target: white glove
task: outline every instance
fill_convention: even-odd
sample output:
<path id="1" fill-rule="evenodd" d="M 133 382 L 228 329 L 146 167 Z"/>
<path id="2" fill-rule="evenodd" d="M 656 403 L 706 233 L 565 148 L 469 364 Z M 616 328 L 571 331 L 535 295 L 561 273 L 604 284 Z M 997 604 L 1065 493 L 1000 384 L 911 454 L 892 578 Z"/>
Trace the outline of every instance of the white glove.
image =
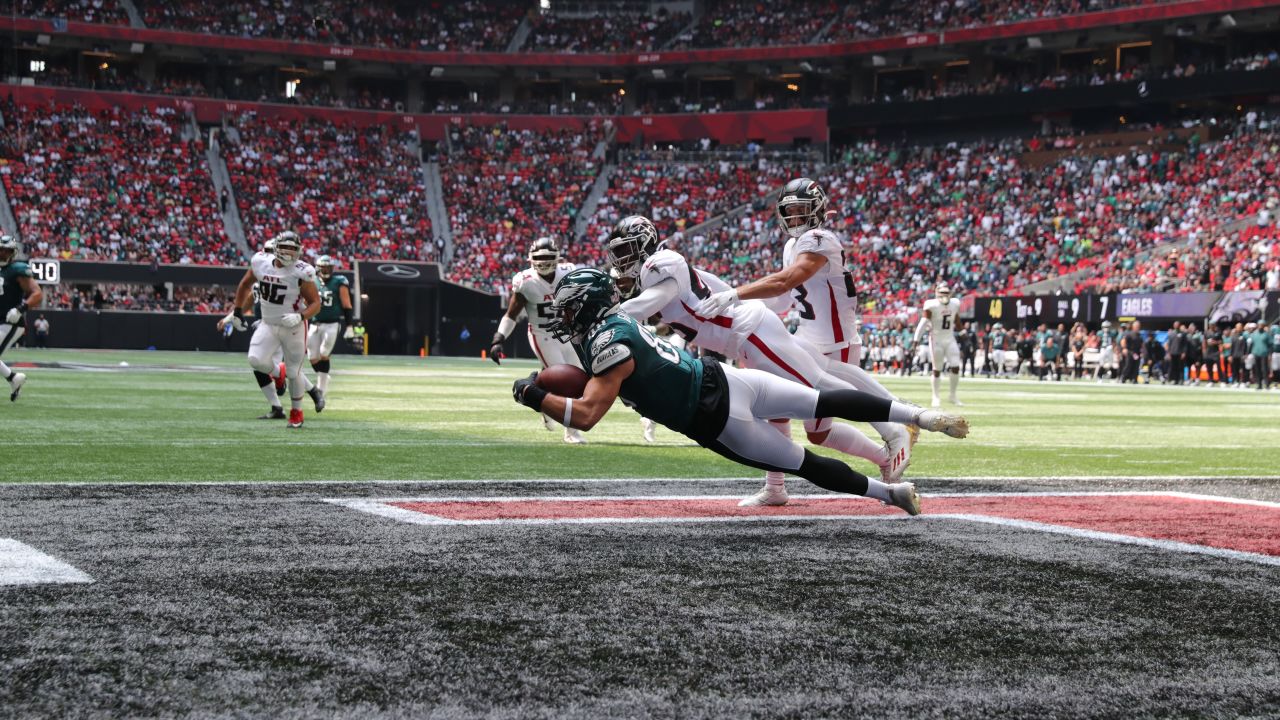
<path id="1" fill-rule="evenodd" d="M 296 312 L 283 315 L 280 319 L 280 324 L 285 327 L 292 328 L 299 326 L 303 321 L 302 316 Z"/>
<path id="2" fill-rule="evenodd" d="M 718 292 L 702 300 L 696 308 L 696 312 L 699 316 L 706 317 L 713 317 L 718 315 L 727 308 L 740 302 L 736 288 Z"/>
<path id="3" fill-rule="evenodd" d="M 15 325 L 22 320 L 22 314 L 17 307 L 9 309 L 5 316 L 5 322 L 11 325 Z"/>
<path id="4" fill-rule="evenodd" d="M 229 324 L 237 331 L 244 331 L 247 327 L 243 319 L 235 317 L 234 313 L 229 313 L 229 314 L 220 319 L 217 324 L 217 328 L 220 332 Z"/>
<path id="5" fill-rule="evenodd" d="M 346 326 L 342 334 L 343 340 L 352 340 L 355 336 L 354 328 L 351 326 Z"/>

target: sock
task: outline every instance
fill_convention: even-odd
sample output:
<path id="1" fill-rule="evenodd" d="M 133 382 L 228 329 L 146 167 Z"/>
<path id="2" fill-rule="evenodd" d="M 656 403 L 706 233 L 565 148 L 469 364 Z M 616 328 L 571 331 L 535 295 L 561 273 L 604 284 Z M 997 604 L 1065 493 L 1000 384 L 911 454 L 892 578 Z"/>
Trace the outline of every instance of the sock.
<path id="1" fill-rule="evenodd" d="M 298 372 L 298 376 L 302 388 L 305 393 L 309 393 L 315 386 L 305 374 L 305 373 L 300 370 Z"/>
<path id="2" fill-rule="evenodd" d="M 318 372 L 316 385 L 323 393 L 327 393 L 330 376 L 328 372 Z"/>
<path id="3" fill-rule="evenodd" d="M 888 485 L 879 480 L 869 477 L 867 481 L 868 485 L 865 496 L 886 502 L 891 502 L 890 490 Z"/>
<path id="4" fill-rule="evenodd" d="M 959 377 L 958 373 L 951 373 L 949 379 L 949 383 L 950 397 L 955 399 L 958 385 Z"/>
<path id="5" fill-rule="evenodd" d="M 917 406 L 897 401 L 893 401 L 891 405 L 889 416 L 890 423 L 891 422 L 907 425 L 916 424 L 916 420 L 922 409 Z"/>
<path id="6" fill-rule="evenodd" d="M 4 363 L 0 361 L 0 373 L 7 381 L 11 381 L 12 377 L 16 374 Z"/>
<path id="7" fill-rule="evenodd" d="M 806 449 L 802 463 L 796 474 L 822 488 L 835 492 L 865 496 L 869 487 L 868 478 L 839 460 L 818 455 Z"/>
<path id="8" fill-rule="evenodd" d="M 254 373 L 255 378 L 259 385 L 261 391 L 267 399 L 271 407 L 276 408 L 282 407 L 275 391 L 273 380 L 271 376 L 255 370 Z"/>
<path id="9" fill-rule="evenodd" d="M 932 391 L 932 395 L 935 399 L 940 397 L 940 378 L 937 374 L 930 377 L 930 382 Z"/>
<path id="10" fill-rule="evenodd" d="M 820 445 L 846 454 L 864 458 L 878 465 L 882 465 L 888 461 L 884 448 L 850 425 L 839 423 L 834 423 L 826 438 Z"/>
<path id="11" fill-rule="evenodd" d="M 831 390 L 829 391 L 820 391 L 814 417 L 836 417 L 859 422 L 882 422 L 886 420 L 893 421 L 890 408 L 895 402 L 858 390 Z"/>
<path id="12" fill-rule="evenodd" d="M 785 473 L 774 471 L 767 471 L 765 475 L 765 481 L 766 487 L 777 487 L 785 490 Z M 792 435 L 791 430 L 791 421 L 788 419 L 770 421 L 771 426 L 786 438 L 790 439 Z"/>

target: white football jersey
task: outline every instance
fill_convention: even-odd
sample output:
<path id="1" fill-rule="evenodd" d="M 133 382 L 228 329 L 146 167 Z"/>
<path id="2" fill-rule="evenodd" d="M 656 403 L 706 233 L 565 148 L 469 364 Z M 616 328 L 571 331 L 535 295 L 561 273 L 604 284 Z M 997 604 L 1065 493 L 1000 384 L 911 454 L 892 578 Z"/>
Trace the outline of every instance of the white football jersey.
<path id="1" fill-rule="evenodd" d="M 512 293 L 521 295 L 525 300 L 530 329 L 541 337 L 548 336 L 546 325 L 552 318 L 550 312 L 555 284 L 566 274 L 576 268 L 572 263 L 559 263 L 550 282 L 531 268 L 527 268 L 512 277 Z"/>
<path id="2" fill-rule="evenodd" d="M 251 259 L 251 269 L 257 280 L 259 299 L 263 321 L 273 325 L 285 314 L 298 313 L 307 306 L 300 293 L 300 286 L 304 282 L 316 283 L 316 272 L 311 265 L 301 260 L 285 267 L 276 267 L 274 254 L 259 251 Z"/>
<path id="3" fill-rule="evenodd" d="M 746 301 L 726 309 L 719 315 L 709 318 L 696 315 L 695 308 L 702 300 L 714 293 L 729 289 L 728 285 L 718 277 L 692 267 L 683 256 L 671 250 L 663 249 L 648 258 L 641 269 L 638 285 L 642 291 L 671 277 L 679 289 L 676 297 L 658 312 L 663 321 L 688 341 L 708 350 L 734 358 L 738 356 L 740 346 L 759 326 L 768 311 L 761 301 Z"/>
<path id="4" fill-rule="evenodd" d="M 927 300 L 923 308 L 924 316 L 930 322 L 932 337 L 935 341 L 953 341 L 955 329 L 960 307 L 960 301 L 954 297 L 944 304 L 936 298 Z"/>
<path id="5" fill-rule="evenodd" d="M 784 249 L 783 258 L 784 267 L 792 265 L 802 253 L 814 253 L 826 258 L 826 265 L 792 292 L 800 320 L 796 335 L 812 344 L 825 353 L 839 350 L 859 340 L 857 296 L 851 273 L 846 270 L 843 248 L 837 236 L 828 229 L 811 229 L 798 238 L 789 239 Z"/>

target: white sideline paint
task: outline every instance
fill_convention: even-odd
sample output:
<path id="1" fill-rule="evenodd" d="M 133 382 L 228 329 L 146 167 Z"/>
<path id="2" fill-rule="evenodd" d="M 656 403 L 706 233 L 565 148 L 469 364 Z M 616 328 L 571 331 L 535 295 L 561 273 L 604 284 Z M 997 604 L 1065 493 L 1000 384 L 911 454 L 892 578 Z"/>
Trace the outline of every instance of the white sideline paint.
<path id="1" fill-rule="evenodd" d="M 694 517 L 516 519 L 456 520 L 395 507 L 388 504 L 402 502 L 492 502 L 558 501 L 575 502 L 646 500 L 691 501 L 738 499 L 736 495 L 662 496 L 495 496 L 358 499 L 324 498 L 324 502 L 412 524 L 432 526 L 642 524 L 707 523 L 772 521 L 777 522 L 825 520 L 842 521 L 884 520 L 905 521 L 912 519 L 905 514 L 867 516 L 825 515 Z M 1156 539 L 1022 520 L 976 514 L 942 513 L 920 515 L 918 520 L 955 520 L 1010 527 L 1101 541 L 1150 547 L 1169 551 L 1191 553 L 1280 567 L 1280 557 L 1168 540 Z M 1278 508 L 1280 503 L 1173 491 L 1070 491 L 1064 492 L 1038 492 L 950 493 L 922 494 L 922 498 L 937 497 L 961 498 L 1014 497 L 1087 497 L 1132 496 L 1164 497 Z M 792 494 L 792 499 L 856 499 L 845 494 Z M 869 502 L 877 502 L 868 498 L 859 498 Z"/>
<path id="2" fill-rule="evenodd" d="M 735 477 L 571 478 L 539 478 L 521 479 L 513 478 L 397 480 L 391 479 L 345 480 L 287 480 L 163 481 L 41 481 L 10 483 L 0 483 L 0 492 L 8 488 L 65 486 L 70 487 L 93 486 L 158 487 L 193 486 L 197 487 L 244 486 L 378 485 L 393 484 L 430 486 L 447 485 L 514 484 L 537 484 L 544 485 L 587 483 L 613 484 L 622 483 L 641 484 L 656 483 L 712 483 L 739 482 L 757 485 L 760 481 L 760 475 Z M 1076 476 L 1011 476 L 972 475 L 941 477 L 907 477 L 903 480 L 918 483 L 961 481 L 1025 482 L 1176 482 L 1180 483 L 1226 481 L 1280 481 L 1280 475 L 1213 475 L 1191 476 L 1158 475 Z M 1133 494 L 1140 491 L 1116 491 L 1120 494 Z M 1173 496 L 1173 491 L 1157 493 Z M 1265 502 L 1239 500 L 1237 502 Z"/>
<path id="3" fill-rule="evenodd" d="M 1200 554 L 1273 566 L 1280 566 L 1280 557 L 1219 548 L 1167 540 L 1148 538 L 1021 520 L 979 515 L 957 514 L 941 514 L 923 517 L 938 519 L 954 519 L 994 525 L 1005 526 L 1117 543 L 1143 546 L 1172 551 Z"/>
<path id="4" fill-rule="evenodd" d="M 0 537 L 0 586 L 44 584 L 89 583 L 94 582 L 93 578 L 72 566 L 16 540 Z"/>

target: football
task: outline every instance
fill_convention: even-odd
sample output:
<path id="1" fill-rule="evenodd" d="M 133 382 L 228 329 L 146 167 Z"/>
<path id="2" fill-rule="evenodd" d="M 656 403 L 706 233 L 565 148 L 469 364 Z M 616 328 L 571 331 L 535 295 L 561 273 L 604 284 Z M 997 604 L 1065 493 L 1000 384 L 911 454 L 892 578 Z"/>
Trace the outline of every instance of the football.
<path id="1" fill-rule="evenodd" d="M 537 386 L 551 393 L 570 398 L 580 398 L 589 379 L 587 373 L 577 367 L 566 364 L 550 365 L 539 373 L 536 382 Z"/>

